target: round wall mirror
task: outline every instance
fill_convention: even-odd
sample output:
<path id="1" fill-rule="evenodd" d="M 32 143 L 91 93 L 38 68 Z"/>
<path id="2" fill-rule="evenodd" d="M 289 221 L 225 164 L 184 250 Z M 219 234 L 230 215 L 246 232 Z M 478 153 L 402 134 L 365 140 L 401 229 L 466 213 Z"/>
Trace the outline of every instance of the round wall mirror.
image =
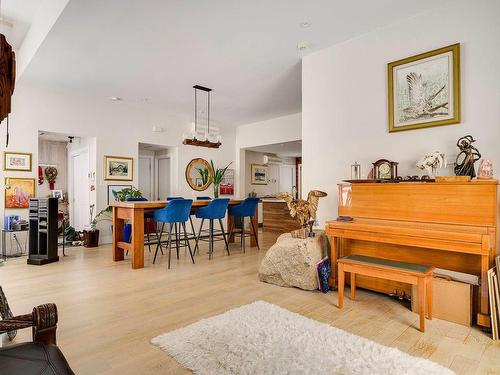
<path id="1" fill-rule="evenodd" d="M 185 174 L 186 180 L 189 185 L 193 190 L 200 191 L 204 191 L 211 185 L 213 177 L 213 172 L 209 162 L 201 158 L 197 158 L 190 161 L 186 168 Z"/>

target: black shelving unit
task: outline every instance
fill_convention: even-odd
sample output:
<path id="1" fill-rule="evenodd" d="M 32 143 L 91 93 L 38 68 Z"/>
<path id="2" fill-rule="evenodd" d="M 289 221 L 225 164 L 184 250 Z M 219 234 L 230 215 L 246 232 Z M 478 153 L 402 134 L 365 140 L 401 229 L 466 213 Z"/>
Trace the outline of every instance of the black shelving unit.
<path id="1" fill-rule="evenodd" d="M 57 261 L 59 260 L 58 251 L 58 198 L 35 198 L 30 200 L 29 207 L 29 254 L 27 264 L 41 265 Z"/>

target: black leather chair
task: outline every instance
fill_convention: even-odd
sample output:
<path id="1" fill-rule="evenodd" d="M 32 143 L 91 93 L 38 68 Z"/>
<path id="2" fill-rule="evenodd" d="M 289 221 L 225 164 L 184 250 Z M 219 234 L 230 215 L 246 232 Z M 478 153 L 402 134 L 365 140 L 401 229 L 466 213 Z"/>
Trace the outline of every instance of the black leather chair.
<path id="1" fill-rule="evenodd" d="M 0 286 L 0 313 L 3 319 L 0 322 L 0 334 L 7 333 L 10 339 L 14 338 L 17 330 L 32 327 L 33 342 L 16 344 L 0 348 L 0 375 L 74 375 L 74 374 L 64 356 L 60 350 L 56 345 L 56 332 L 58 318 L 56 304 L 46 304 L 35 307 L 32 313 L 18 316 L 12 316 L 4 294 Z"/>

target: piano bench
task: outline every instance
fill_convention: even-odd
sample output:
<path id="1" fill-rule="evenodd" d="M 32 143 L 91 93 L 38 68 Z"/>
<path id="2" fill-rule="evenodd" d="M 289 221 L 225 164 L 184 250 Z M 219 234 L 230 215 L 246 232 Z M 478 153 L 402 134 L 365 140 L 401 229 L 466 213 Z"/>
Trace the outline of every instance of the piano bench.
<path id="1" fill-rule="evenodd" d="M 345 272 L 350 272 L 351 300 L 355 299 L 356 288 L 355 279 L 356 274 L 417 285 L 418 290 L 420 326 L 420 331 L 424 332 L 425 326 L 425 311 L 427 310 L 428 319 L 432 320 L 432 280 L 434 267 L 379 258 L 357 255 L 351 255 L 338 259 L 338 308 L 343 309 L 344 288 Z"/>

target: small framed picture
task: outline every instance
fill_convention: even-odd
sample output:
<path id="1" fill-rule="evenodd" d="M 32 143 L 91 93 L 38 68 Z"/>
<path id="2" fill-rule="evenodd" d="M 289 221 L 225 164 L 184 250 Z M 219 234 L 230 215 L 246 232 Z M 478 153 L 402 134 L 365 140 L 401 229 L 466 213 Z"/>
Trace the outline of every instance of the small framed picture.
<path id="1" fill-rule="evenodd" d="M 132 185 L 108 185 L 108 189 L 107 196 L 108 206 L 112 204 L 111 203 L 116 201 L 115 196 L 115 192 L 121 191 L 121 190 L 129 188 L 129 189 L 132 188 Z"/>
<path id="2" fill-rule="evenodd" d="M 123 181 L 133 181 L 133 158 L 128 157 L 110 156 L 105 155 L 104 158 L 104 169 L 105 173 L 104 180 Z"/>
<path id="3" fill-rule="evenodd" d="M 24 171 L 28 172 L 32 171 L 32 154 L 28 153 L 14 152 L 4 151 L 4 171 Z"/>
<path id="4" fill-rule="evenodd" d="M 61 190 L 52 190 L 52 197 L 55 198 L 59 198 L 57 199 L 62 200 L 63 196 L 63 191 Z"/>
<path id="5" fill-rule="evenodd" d="M 251 184 L 256 185 L 266 185 L 268 184 L 267 173 L 268 169 L 267 165 L 257 164 L 251 164 Z"/>
<path id="6" fill-rule="evenodd" d="M 5 208 L 29 208 L 29 199 L 35 197 L 35 179 L 31 178 L 5 178 Z"/>

